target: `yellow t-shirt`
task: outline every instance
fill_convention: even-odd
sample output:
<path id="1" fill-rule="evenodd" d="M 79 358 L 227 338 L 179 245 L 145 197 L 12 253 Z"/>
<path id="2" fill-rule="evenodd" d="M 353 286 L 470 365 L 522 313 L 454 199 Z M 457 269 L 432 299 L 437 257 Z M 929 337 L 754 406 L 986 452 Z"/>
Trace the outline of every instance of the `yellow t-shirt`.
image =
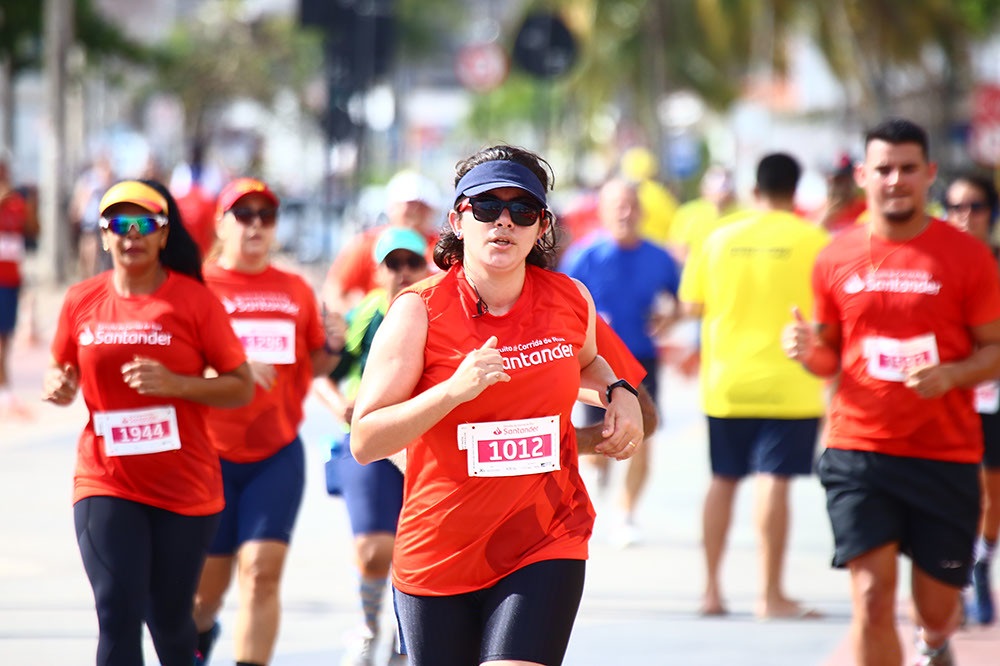
<path id="1" fill-rule="evenodd" d="M 676 245 L 687 245 L 687 236 L 689 229 L 705 220 L 709 220 L 719 217 L 715 205 L 706 198 L 697 198 L 681 204 L 677 209 L 670 227 L 667 242 Z"/>
<path id="2" fill-rule="evenodd" d="M 668 238 L 677 207 L 676 200 L 666 187 L 653 180 L 644 180 L 638 185 L 637 194 L 642 212 L 639 228 L 640 236 L 660 246 L 665 246 Z"/>
<path id="3" fill-rule="evenodd" d="M 683 245 L 685 249 L 685 261 L 691 256 L 699 253 L 706 240 L 716 231 L 721 228 L 745 219 L 757 212 L 750 209 L 734 208 L 721 215 L 713 215 L 694 220 L 689 224 L 686 231 Z"/>
<path id="4" fill-rule="evenodd" d="M 707 415 L 724 418 L 815 418 L 824 413 L 821 380 L 806 372 L 798 363 L 785 357 L 780 341 L 782 329 L 792 320 L 791 308 L 796 305 L 807 317 L 812 315 L 811 273 L 817 255 L 830 239 L 825 231 L 792 213 L 773 211 L 752 213 L 712 234 L 698 252 L 690 255 L 682 275 L 679 296 L 681 301 L 703 305 L 701 384 L 703 409 Z"/>

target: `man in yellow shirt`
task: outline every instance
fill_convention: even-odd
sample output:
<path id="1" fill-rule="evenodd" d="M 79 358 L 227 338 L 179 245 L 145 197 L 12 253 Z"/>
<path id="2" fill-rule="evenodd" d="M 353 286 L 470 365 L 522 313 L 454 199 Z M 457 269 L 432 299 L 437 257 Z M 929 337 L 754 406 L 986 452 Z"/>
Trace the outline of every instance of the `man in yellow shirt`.
<path id="1" fill-rule="evenodd" d="M 712 233 L 684 267 L 679 295 L 687 314 L 702 318 L 701 385 L 703 408 L 708 418 L 712 479 L 703 508 L 703 532 L 707 577 L 701 612 L 709 616 L 727 613 L 720 586 L 719 576 L 737 485 L 748 474 L 757 475 L 757 525 L 764 587 L 754 613 L 760 618 L 805 618 L 819 615 L 785 596 L 782 581 L 789 520 L 788 494 L 792 476 L 811 474 L 820 418 L 824 411 L 821 381 L 787 359 L 781 347 L 781 332 L 794 305 L 812 312 L 811 273 L 816 256 L 827 241 L 826 232 L 791 212 L 801 168 L 793 157 L 781 153 L 767 155 L 758 163 L 755 197 L 758 210 Z"/>

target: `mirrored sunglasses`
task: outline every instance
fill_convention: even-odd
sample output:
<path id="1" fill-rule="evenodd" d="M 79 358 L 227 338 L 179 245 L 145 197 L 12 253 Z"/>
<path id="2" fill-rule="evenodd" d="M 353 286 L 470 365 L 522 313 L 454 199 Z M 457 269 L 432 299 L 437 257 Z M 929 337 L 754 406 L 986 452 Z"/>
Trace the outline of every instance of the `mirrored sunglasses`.
<path id="1" fill-rule="evenodd" d="M 145 236 L 151 234 L 167 224 L 168 220 L 164 215 L 129 216 L 123 215 L 111 217 L 101 217 L 99 223 L 101 228 L 123 237 L 128 234 L 132 228 L 136 229 L 141 236 Z"/>
<path id="2" fill-rule="evenodd" d="M 231 208 L 228 212 L 232 213 L 236 220 L 241 224 L 245 226 L 249 226 L 253 224 L 254 219 L 260 219 L 262 227 L 270 227 L 276 224 L 278 212 L 276 208 L 252 209 L 254 208 L 237 207 L 239 208 Z"/>
<path id="3" fill-rule="evenodd" d="M 486 223 L 495 222 L 500 216 L 504 209 L 508 210 L 511 221 L 518 226 L 530 227 L 541 219 L 544 209 L 519 200 L 505 201 L 493 198 L 469 198 L 456 209 L 460 212 L 471 209 L 474 218 L 478 221 Z"/>

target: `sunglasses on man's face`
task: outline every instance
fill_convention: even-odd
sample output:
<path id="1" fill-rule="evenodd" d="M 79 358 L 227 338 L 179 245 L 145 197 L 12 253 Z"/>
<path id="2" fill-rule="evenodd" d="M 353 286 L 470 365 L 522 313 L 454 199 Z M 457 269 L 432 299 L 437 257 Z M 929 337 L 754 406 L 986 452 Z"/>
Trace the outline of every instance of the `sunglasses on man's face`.
<path id="1" fill-rule="evenodd" d="M 232 213 L 237 222 L 245 226 L 249 226 L 253 224 L 254 219 L 260 219 L 261 226 L 266 227 L 270 227 L 276 224 L 278 212 L 276 208 L 255 209 L 251 208 L 240 207 L 238 208 L 231 208 L 228 212 Z"/>
<path id="2" fill-rule="evenodd" d="M 153 215 L 133 216 L 120 215 L 100 218 L 100 227 L 105 230 L 109 230 L 116 235 L 123 236 L 127 235 L 133 227 L 142 236 L 146 236 L 151 234 L 167 224 L 167 218 L 162 215 Z"/>
<path id="3" fill-rule="evenodd" d="M 511 221 L 518 226 L 527 227 L 532 226 L 541 219 L 545 209 L 519 200 L 505 201 L 493 198 L 470 198 L 458 206 L 459 213 L 471 209 L 474 218 L 478 221 L 486 223 L 495 222 L 500 216 L 504 209 L 508 210 Z"/>
<path id="4" fill-rule="evenodd" d="M 945 207 L 949 213 L 963 214 L 966 213 L 977 213 L 985 211 L 988 207 L 985 202 L 972 202 L 968 203 L 948 203 Z"/>
<path id="5" fill-rule="evenodd" d="M 389 270 L 393 272 L 399 272 L 404 266 L 414 271 L 426 268 L 427 264 L 426 258 L 413 253 L 408 253 L 404 256 L 398 256 L 392 255 L 388 256 L 384 259 L 384 263 Z"/>

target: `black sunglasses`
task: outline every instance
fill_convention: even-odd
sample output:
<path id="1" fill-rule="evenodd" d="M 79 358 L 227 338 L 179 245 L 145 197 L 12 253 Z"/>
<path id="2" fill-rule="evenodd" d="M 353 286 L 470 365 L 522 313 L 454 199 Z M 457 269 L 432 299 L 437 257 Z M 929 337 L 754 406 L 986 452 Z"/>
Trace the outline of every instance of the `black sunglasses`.
<path id="1" fill-rule="evenodd" d="M 278 210 L 274 208 L 257 209 L 240 207 L 241 208 L 232 208 L 227 212 L 231 212 L 237 221 L 244 226 L 248 226 L 252 225 L 255 218 L 259 218 L 263 227 L 270 227 L 276 225 Z"/>
<path id="2" fill-rule="evenodd" d="M 984 211 L 988 209 L 988 205 L 984 202 L 973 202 L 969 203 L 959 203 L 953 204 L 949 203 L 944 206 L 950 213 L 963 213 L 967 212 L 976 213 Z"/>
<path id="3" fill-rule="evenodd" d="M 427 267 L 427 259 L 414 253 L 409 253 L 404 256 L 388 256 L 384 259 L 384 263 L 389 270 L 393 272 L 399 272 L 405 266 L 412 270 L 418 270 Z"/>
<path id="4" fill-rule="evenodd" d="M 474 217 L 477 221 L 486 223 L 495 222 L 500 216 L 504 209 L 508 210 L 511 221 L 518 226 L 527 227 L 532 226 L 541 219 L 545 209 L 518 200 L 504 201 L 493 198 L 470 198 L 458 206 L 458 213 L 471 209 Z"/>

